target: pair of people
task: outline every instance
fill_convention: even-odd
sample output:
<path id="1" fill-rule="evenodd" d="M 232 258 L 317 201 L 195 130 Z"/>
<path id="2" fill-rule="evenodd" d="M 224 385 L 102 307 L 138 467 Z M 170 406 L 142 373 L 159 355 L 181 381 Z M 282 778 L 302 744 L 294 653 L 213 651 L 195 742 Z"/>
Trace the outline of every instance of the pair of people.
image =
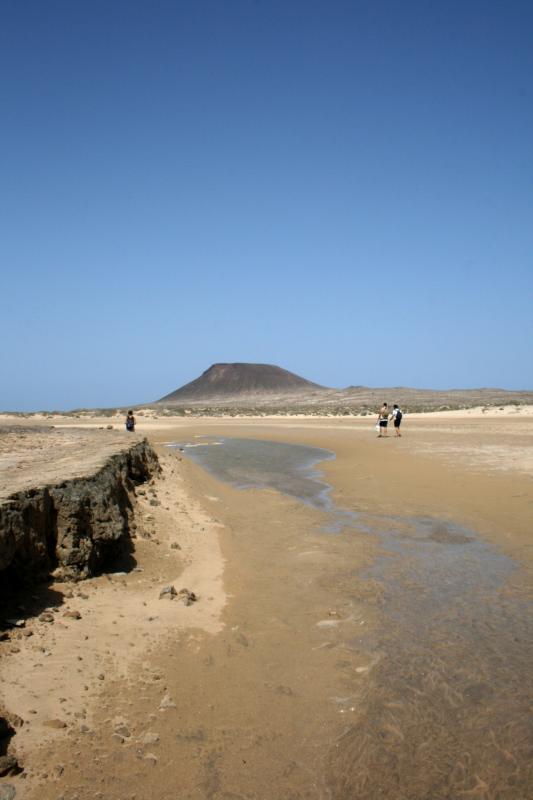
<path id="1" fill-rule="evenodd" d="M 396 437 L 401 437 L 400 427 L 403 415 L 403 414 L 398 404 L 394 404 L 392 412 L 389 412 L 388 404 L 384 402 L 378 414 L 378 422 L 379 432 L 378 437 L 387 437 L 388 422 L 392 420 L 393 421 Z"/>

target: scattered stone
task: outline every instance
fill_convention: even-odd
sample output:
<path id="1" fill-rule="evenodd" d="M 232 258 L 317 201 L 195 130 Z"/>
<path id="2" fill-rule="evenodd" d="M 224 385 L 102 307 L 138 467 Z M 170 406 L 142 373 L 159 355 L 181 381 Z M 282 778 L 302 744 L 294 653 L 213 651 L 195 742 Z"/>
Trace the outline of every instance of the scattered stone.
<path id="1" fill-rule="evenodd" d="M 289 696 L 294 696 L 294 692 L 291 687 L 282 685 L 280 685 L 276 687 L 275 691 L 277 694 Z"/>
<path id="2" fill-rule="evenodd" d="M 129 738 L 131 737 L 131 733 L 127 726 L 123 724 L 122 724 L 115 726 L 115 734 L 117 734 L 125 738 Z"/>
<path id="3" fill-rule="evenodd" d="M 12 627 L 23 628 L 25 625 L 25 620 L 21 619 L 16 619 L 10 618 L 12 619 L 7 619 L 4 621 Z"/>
<path id="4" fill-rule="evenodd" d="M 16 793 L 16 789 L 12 785 L 6 784 L 2 784 L 0 787 L 0 800 L 14 800 Z"/>
<path id="5" fill-rule="evenodd" d="M 178 593 L 178 599 L 185 604 L 183 605 L 189 606 L 198 600 L 198 598 L 195 593 L 188 590 L 189 589 L 183 588 Z"/>
<path id="6" fill-rule="evenodd" d="M 160 501 L 159 501 L 155 499 L 150 499 L 149 504 L 152 506 L 157 506 L 161 505 Z"/>
<path id="7" fill-rule="evenodd" d="M 158 743 L 160 739 L 159 735 L 157 733 L 147 732 L 141 739 L 142 745 L 152 745 Z"/>
<path id="8" fill-rule="evenodd" d="M 162 588 L 159 595 L 159 599 L 167 599 L 171 600 L 178 595 L 174 586 L 173 585 L 169 585 Z"/>
<path id="9" fill-rule="evenodd" d="M 79 592 L 78 595 L 78 597 L 82 599 L 87 600 L 89 599 L 89 595 L 83 592 Z"/>
<path id="10" fill-rule="evenodd" d="M 170 544 L 171 549 L 176 549 L 181 550 L 181 546 L 178 543 L 174 542 Z"/>
<path id="11" fill-rule="evenodd" d="M 33 631 L 30 629 L 25 629 L 22 631 L 22 635 L 25 637 L 30 637 L 33 635 Z"/>
<path id="12" fill-rule="evenodd" d="M 44 726 L 55 729 L 63 729 L 67 727 L 67 723 L 62 720 L 58 719 L 48 719 L 43 722 Z"/>
<path id="13" fill-rule="evenodd" d="M 77 610 L 68 610 L 64 612 L 63 616 L 66 617 L 78 620 L 82 618 L 82 617 L 81 613 Z"/>
<path id="14" fill-rule="evenodd" d="M 105 674 L 103 673 L 99 673 L 97 676 L 98 679 L 102 681 L 105 680 Z"/>
<path id="15" fill-rule="evenodd" d="M 39 617 L 40 622 L 53 623 L 54 621 L 54 616 L 52 613 L 48 612 L 43 612 Z"/>
<path id="16" fill-rule="evenodd" d="M 160 703 L 159 708 L 160 709 L 176 708 L 176 705 L 172 699 L 169 694 L 165 694 Z"/>
<path id="17" fill-rule="evenodd" d="M 56 765 L 53 769 L 54 775 L 58 778 L 63 774 L 64 770 L 64 766 L 62 765 Z"/>
<path id="18" fill-rule="evenodd" d="M 151 753 L 147 753 L 146 755 L 145 753 L 143 760 L 145 760 L 151 762 L 154 766 L 158 763 L 158 759 L 155 755 Z"/>
<path id="19" fill-rule="evenodd" d="M 106 429 L 109 430 L 113 430 L 113 425 L 110 424 L 106 426 Z"/>

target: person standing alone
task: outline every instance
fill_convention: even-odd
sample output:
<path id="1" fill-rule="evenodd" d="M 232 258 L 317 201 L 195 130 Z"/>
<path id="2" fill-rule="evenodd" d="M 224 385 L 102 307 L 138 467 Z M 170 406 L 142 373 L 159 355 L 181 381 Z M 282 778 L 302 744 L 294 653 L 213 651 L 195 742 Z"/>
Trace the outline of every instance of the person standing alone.
<path id="1" fill-rule="evenodd" d="M 130 410 L 127 415 L 125 424 L 126 430 L 130 432 L 134 432 L 135 430 L 135 418 L 132 411 Z"/>

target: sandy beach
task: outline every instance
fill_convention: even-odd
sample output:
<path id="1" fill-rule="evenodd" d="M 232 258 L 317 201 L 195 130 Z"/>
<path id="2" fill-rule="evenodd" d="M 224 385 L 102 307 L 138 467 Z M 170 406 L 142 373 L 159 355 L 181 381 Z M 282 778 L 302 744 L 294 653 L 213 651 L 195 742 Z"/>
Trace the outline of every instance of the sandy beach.
<path id="1" fill-rule="evenodd" d="M 81 582 L 60 581 L 31 590 L 40 611 L 0 641 L 1 706 L 24 720 L 11 742 L 24 771 L 0 779 L 25 800 L 144 800 L 270 798 L 500 798 L 522 800 L 530 796 L 533 737 L 526 696 L 531 697 L 533 534 L 533 408 L 406 415 L 401 438 L 376 439 L 373 418 L 162 418 L 152 411 L 139 416 L 136 437 L 147 437 L 159 456 L 162 473 L 136 489 L 134 549 L 128 562 Z M 247 439 L 323 448 L 336 456 L 316 466 L 330 489 L 331 506 L 322 509 L 269 488 L 242 489 L 222 481 L 168 442 L 201 443 L 205 437 Z M 121 419 L 56 417 L 25 419 L 46 452 L 45 427 L 65 432 L 88 428 L 114 448 L 125 438 Z M 0 456 L 11 472 L 26 457 L 16 440 L 20 419 L 3 417 L 0 424 L 13 437 Z M 198 596 L 190 606 L 159 594 L 170 585 Z"/>

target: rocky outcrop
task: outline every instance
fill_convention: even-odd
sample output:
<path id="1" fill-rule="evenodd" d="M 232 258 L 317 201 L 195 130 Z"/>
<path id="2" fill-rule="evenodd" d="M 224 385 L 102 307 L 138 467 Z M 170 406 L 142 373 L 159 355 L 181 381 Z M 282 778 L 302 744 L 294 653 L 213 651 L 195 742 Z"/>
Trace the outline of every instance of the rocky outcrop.
<path id="1" fill-rule="evenodd" d="M 85 477 L 75 478 L 53 485 L 38 487 L 13 494 L 0 505 L 0 581 L 4 583 L 37 578 L 59 568 L 63 576 L 76 579 L 94 575 L 109 557 L 113 556 L 124 539 L 129 536 L 132 516 L 132 501 L 135 486 L 145 481 L 160 469 L 156 454 L 145 439 L 112 456 L 95 474 Z"/>
<path id="2" fill-rule="evenodd" d="M 16 729 L 21 727 L 23 723 L 22 719 L 15 714 L 11 714 L 1 709 L 0 710 L 0 778 L 8 775 L 17 774 L 22 771 L 15 755 L 9 751 L 9 747 L 10 741 L 16 732 Z"/>

